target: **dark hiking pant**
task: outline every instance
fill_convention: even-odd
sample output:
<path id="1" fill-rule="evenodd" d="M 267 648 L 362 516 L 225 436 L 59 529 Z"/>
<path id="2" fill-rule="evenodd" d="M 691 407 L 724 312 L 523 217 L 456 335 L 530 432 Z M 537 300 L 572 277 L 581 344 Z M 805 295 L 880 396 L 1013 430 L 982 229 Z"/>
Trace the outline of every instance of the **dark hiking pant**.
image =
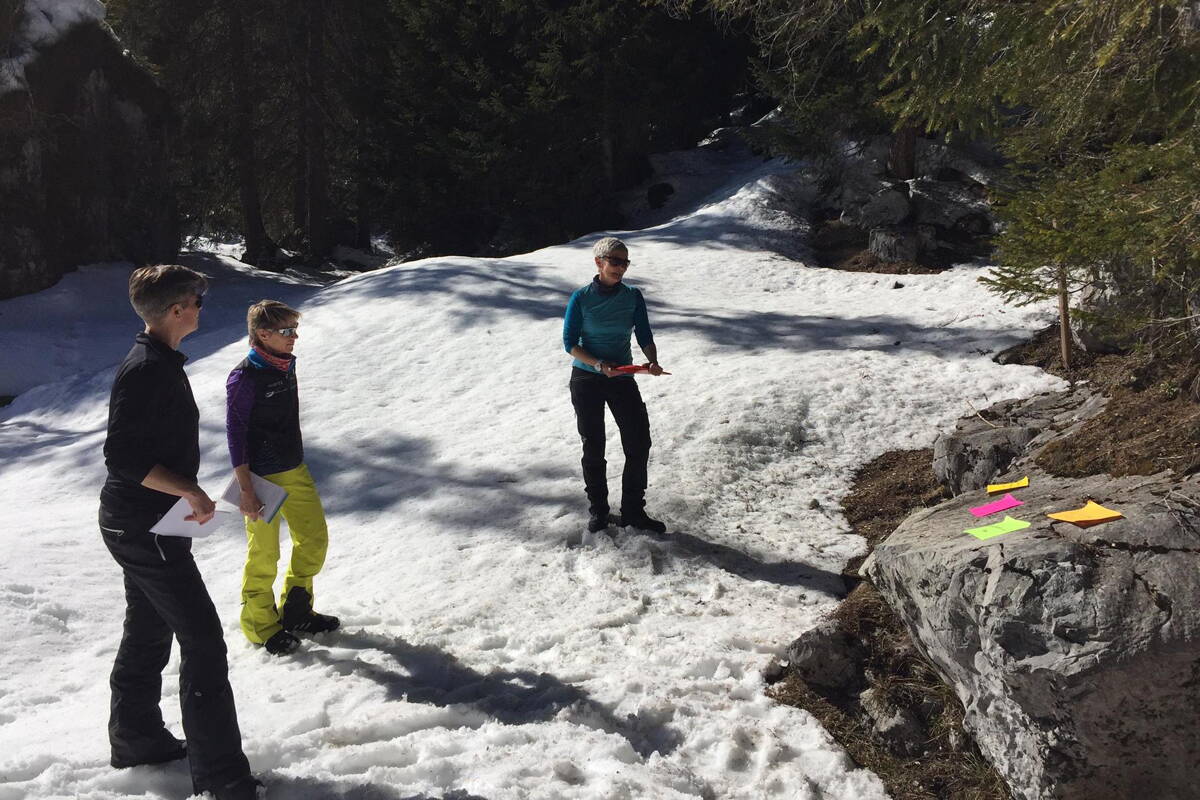
<path id="1" fill-rule="evenodd" d="M 154 535 L 148 530 L 158 516 L 116 515 L 101 508 L 99 522 L 104 542 L 124 573 L 126 608 L 123 633 L 110 678 L 111 696 L 109 735 L 113 757 L 128 762 L 144 761 L 163 751 L 164 742 L 173 741 L 165 728 L 160 708 L 162 671 L 169 659 L 173 636 L 180 643 L 179 693 L 183 724 L 194 791 L 199 793 L 249 775 L 249 765 L 241 747 L 241 737 L 228 675 L 226 649 L 218 616 L 191 553 L 191 538 Z"/>
<path id="2" fill-rule="evenodd" d="M 609 408 L 617 424 L 625 457 L 622 485 L 621 514 L 635 516 L 644 511 L 648 460 L 651 444 L 647 411 L 634 378 L 630 376 L 611 378 L 574 367 L 569 385 L 583 450 L 581 463 L 590 514 L 606 514 L 609 510 L 605 452 L 605 405 Z"/>

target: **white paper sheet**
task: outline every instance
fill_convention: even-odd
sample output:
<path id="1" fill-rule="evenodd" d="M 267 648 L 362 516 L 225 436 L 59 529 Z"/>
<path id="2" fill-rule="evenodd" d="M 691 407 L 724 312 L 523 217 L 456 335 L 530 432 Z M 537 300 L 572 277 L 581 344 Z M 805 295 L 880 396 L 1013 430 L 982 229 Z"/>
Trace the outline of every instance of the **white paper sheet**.
<path id="1" fill-rule="evenodd" d="M 261 513 L 263 520 L 268 522 L 272 520 L 288 496 L 287 491 L 281 487 L 268 481 L 257 474 L 251 473 L 252 484 L 256 494 L 264 507 Z M 240 493 L 240 487 L 235 474 L 221 496 L 222 500 L 232 505 L 236 511 L 239 507 Z"/>
<path id="2" fill-rule="evenodd" d="M 229 512 L 218 507 L 213 517 L 203 525 L 184 518 L 192 513 L 191 506 L 184 498 L 180 498 L 149 531 L 162 535 L 198 538 L 207 537 L 217 529 L 223 519 Z"/>

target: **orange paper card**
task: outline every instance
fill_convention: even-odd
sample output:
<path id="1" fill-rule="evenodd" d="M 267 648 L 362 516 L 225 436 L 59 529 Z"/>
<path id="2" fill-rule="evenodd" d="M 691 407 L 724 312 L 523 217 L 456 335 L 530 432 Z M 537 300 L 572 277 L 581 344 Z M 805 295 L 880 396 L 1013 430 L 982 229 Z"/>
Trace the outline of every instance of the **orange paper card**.
<path id="1" fill-rule="evenodd" d="M 1084 527 L 1123 518 L 1123 514 L 1117 511 L 1108 509 L 1090 500 L 1082 508 L 1066 511 L 1046 514 L 1053 519 L 1068 522 Z"/>

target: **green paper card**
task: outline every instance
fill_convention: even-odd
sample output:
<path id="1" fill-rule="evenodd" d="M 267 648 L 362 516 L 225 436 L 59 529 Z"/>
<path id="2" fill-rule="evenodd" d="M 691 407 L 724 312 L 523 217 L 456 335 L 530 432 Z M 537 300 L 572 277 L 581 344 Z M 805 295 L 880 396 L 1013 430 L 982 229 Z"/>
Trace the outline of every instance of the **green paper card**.
<path id="1" fill-rule="evenodd" d="M 1018 520 L 1006 515 L 1002 521 L 988 525 L 965 530 L 964 532 L 981 540 L 985 540 L 1029 527 L 1031 523 L 1026 521 Z"/>

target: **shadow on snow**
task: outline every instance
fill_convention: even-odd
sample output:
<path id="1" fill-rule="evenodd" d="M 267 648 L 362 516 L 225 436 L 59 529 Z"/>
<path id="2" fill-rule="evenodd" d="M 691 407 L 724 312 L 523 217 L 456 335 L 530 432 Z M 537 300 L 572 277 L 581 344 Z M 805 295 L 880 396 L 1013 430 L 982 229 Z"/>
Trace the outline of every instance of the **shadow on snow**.
<path id="1" fill-rule="evenodd" d="M 339 650 L 377 651 L 389 657 L 394 665 L 378 665 L 355 655 L 348 658 L 328 650 L 314 650 L 295 655 L 296 660 L 324 663 L 340 674 L 366 677 L 386 689 L 388 701 L 403 701 L 443 707 L 459 706 L 472 709 L 509 725 L 519 725 L 555 719 L 621 736 L 643 759 L 655 752 L 665 755 L 674 751 L 682 741 L 682 734 L 648 714 L 628 715 L 621 719 L 588 696 L 587 692 L 548 673 L 525 670 L 496 670 L 486 674 L 473 670 L 436 646 L 411 644 L 401 639 L 361 631 L 330 634 L 328 643 Z"/>

